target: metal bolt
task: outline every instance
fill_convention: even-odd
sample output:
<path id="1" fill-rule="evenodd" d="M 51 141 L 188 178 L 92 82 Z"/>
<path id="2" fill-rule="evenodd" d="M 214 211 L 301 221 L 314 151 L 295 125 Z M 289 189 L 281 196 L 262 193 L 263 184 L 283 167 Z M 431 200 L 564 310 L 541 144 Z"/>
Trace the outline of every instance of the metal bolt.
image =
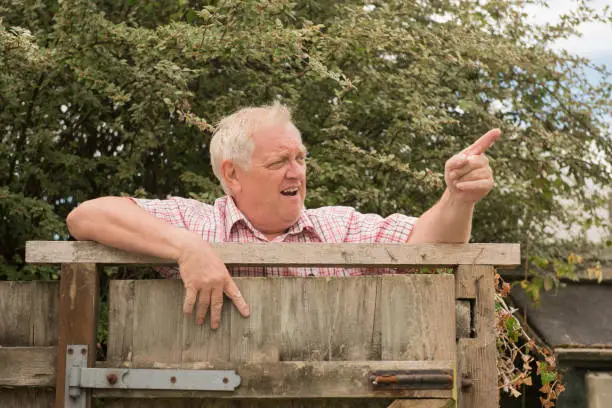
<path id="1" fill-rule="evenodd" d="M 461 388 L 464 389 L 468 389 L 472 387 L 473 385 L 473 379 L 467 375 L 464 375 L 462 379 L 461 380 Z"/>
<path id="2" fill-rule="evenodd" d="M 116 383 L 118 379 L 117 375 L 113 373 L 106 375 L 106 378 L 109 384 L 113 385 L 116 384 Z"/>
<path id="3" fill-rule="evenodd" d="M 175 376 L 173 376 L 170 378 L 170 382 L 173 384 L 177 383 L 175 382 L 177 381 Z"/>

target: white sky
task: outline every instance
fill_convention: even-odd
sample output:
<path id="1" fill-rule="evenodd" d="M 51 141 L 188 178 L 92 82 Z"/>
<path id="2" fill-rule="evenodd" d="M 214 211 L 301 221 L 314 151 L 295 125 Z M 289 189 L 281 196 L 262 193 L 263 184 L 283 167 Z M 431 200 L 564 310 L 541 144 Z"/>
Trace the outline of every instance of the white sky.
<path id="1" fill-rule="evenodd" d="M 564 40 L 558 41 L 553 48 L 560 49 L 565 49 L 571 53 L 590 58 L 594 62 L 598 64 L 605 64 L 612 70 L 612 24 L 594 23 L 582 24 L 580 30 L 583 37 L 574 37 Z M 531 16 L 531 21 L 535 23 L 553 23 L 557 22 L 560 15 L 569 11 L 577 7 L 577 2 L 572 0 L 550 0 L 548 8 L 531 6 L 526 10 Z M 587 3 L 592 7 L 598 10 L 602 10 L 607 5 L 612 5 L 611 0 L 592 0 Z"/>
<path id="2" fill-rule="evenodd" d="M 605 64 L 610 71 L 612 68 L 612 24 L 591 23 L 581 25 L 580 30 L 582 37 L 574 37 L 559 41 L 552 46 L 556 49 L 564 49 L 571 53 L 586 57 L 590 59 L 598 65 Z M 548 8 L 531 6 L 526 10 L 530 14 L 532 22 L 540 24 L 557 22 L 560 15 L 576 8 L 578 2 L 570 0 L 550 0 Z M 596 241 L 607 235 L 606 228 L 591 228 L 587 233 L 589 239 Z M 587 4 L 596 9 L 601 10 L 607 5 L 612 5 L 611 0 L 592 0 Z M 596 81 L 599 79 L 597 73 L 593 72 L 589 76 L 590 81 Z M 604 208 L 601 211 L 601 215 L 605 217 L 608 209 Z M 560 235 L 567 236 L 567 232 L 562 231 Z"/>

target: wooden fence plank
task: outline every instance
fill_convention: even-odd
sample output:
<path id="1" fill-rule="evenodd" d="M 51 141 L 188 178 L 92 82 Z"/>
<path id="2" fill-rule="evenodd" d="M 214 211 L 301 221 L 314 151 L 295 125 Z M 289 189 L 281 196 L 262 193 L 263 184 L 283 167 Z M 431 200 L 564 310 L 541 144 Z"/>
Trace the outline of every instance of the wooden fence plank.
<path id="1" fill-rule="evenodd" d="M 38 388 L 35 389 L 21 388 L 0 390 L 0 406 L 3 408 L 54 408 L 54 390 Z"/>
<path id="2" fill-rule="evenodd" d="M 33 283 L 30 316 L 32 322 L 33 334 L 33 346 L 47 346 L 56 345 L 58 340 L 59 316 L 59 282 L 55 281 L 35 281 Z"/>
<path id="3" fill-rule="evenodd" d="M 67 346 L 71 344 L 83 344 L 88 346 L 88 366 L 93 366 L 96 358 L 96 327 L 98 315 L 99 293 L 99 274 L 98 267 L 94 264 L 62 264 L 60 283 L 58 348 L 56 378 L 56 408 L 64 408 L 64 394 Z M 87 391 L 87 408 L 92 407 L 91 393 Z"/>
<path id="4" fill-rule="evenodd" d="M 330 369 L 331 365 L 320 371 L 318 364 L 352 360 L 343 364 L 350 367 L 355 361 L 380 360 L 382 344 L 386 341 L 381 331 L 384 324 L 389 335 L 413 339 L 402 343 L 405 351 L 397 354 L 403 359 L 413 355 L 438 360 L 453 360 L 455 351 L 454 323 L 455 319 L 454 284 L 452 275 L 404 275 L 400 276 L 372 276 L 345 278 L 235 278 L 237 283 L 251 307 L 251 318 L 245 319 L 226 301 L 220 331 L 211 331 L 208 325 L 196 326 L 191 319 L 184 319 L 180 316 L 183 293 L 181 281 L 135 281 L 134 336 L 146 337 L 150 342 L 134 340 L 132 361 L 125 363 L 134 367 L 156 367 L 225 368 L 238 369 L 244 381 L 237 392 L 227 395 L 188 392 L 180 394 L 181 398 L 219 396 L 223 399 L 207 400 L 206 407 L 228 407 L 224 399 L 263 398 L 262 402 L 249 405 L 254 407 L 277 406 L 283 397 L 282 405 L 297 408 L 312 406 L 312 400 L 293 400 L 306 395 L 311 398 L 334 394 L 339 407 L 343 398 L 350 397 L 355 403 L 362 397 L 376 395 L 380 400 L 376 406 L 386 406 L 392 402 L 391 397 L 408 396 L 418 398 L 452 398 L 452 390 L 417 390 L 382 394 L 378 390 L 374 395 L 367 384 L 357 385 L 368 375 L 365 365 L 348 372 Z M 141 397 L 168 398 L 168 392 L 130 391 L 126 394 L 134 400 L 113 401 L 112 407 L 137 407 Z M 415 340 L 425 334 L 427 339 L 435 334 L 437 340 L 445 336 L 453 347 L 448 347 L 446 343 L 422 345 Z M 396 307 L 387 307 L 386 312 L 402 318 L 383 320 L 382 311 L 384 303 L 397 303 Z M 114 323 L 111 319 L 108 333 L 120 333 L 122 320 Z M 396 320 L 408 322 L 397 332 L 390 331 L 391 324 L 399 324 Z M 437 306 L 426 309 L 426 316 L 420 317 L 419 303 Z M 111 391 L 96 391 L 97 396 L 117 396 Z M 118 365 L 109 347 L 109 364 Z M 183 341 L 178 345 L 174 339 L 180 330 Z M 177 362 L 177 348 L 182 350 L 181 362 Z M 381 365 L 381 361 L 368 361 L 367 365 Z M 424 361 L 416 364 L 436 364 L 440 361 Z M 169 324 L 153 325 L 158 318 Z M 148 298 L 144 304 L 138 297 L 146 294 Z M 401 362 L 402 369 L 415 362 Z M 157 317 L 148 323 L 146 315 Z M 222 344 L 229 344 L 229 355 Z M 348 391 L 352 387 L 362 391 Z M 413 282 L 401 285 L 402 281 Z"/>
<path id="5" fill-rule="evenodd" d="M 278 311 L 281 307 L 281 278 L 253 278 L 249 279 L 237 279 L 236 282 L 242 294 L 250 306 L 250 316 L 246 319 L 238 313 L 230 313 L 231 319 L 231 335 L 220 340 L 229 345 L 230 349 L 229 361 L 238 362 L 250 361 L 255 362 L 274 362 L 279 361 L 281 338 L 281 320 Z M 223 308 L 235 308 L 230 301 L 226 301 Z M 228 323 L 222 320 L 221 327 Z M 227 340 L 231 338 L 231 343 Z"/>
<path id="6" fill-rule="evenodd" d="M 381 278 L 377 276 L 369 276 L 356 279 L 352 278 L 330 279 L 327 287 L 328 291 L 329 339 L 329 361 L 336 360 L 342 361 L 381 360 L 380 337 L 380 326 L 376 325 L 378 297 Z"/>
<path id="7" fill-rule="evenodd" d="M 180 294 L 181 300 L 180 305 L 181 315 L 180 319 L 182 334 L 182 340 L 181 361 L 185 363 L 200 362 L 228 361 L 230 357 L 230 353 L 231 345 L 230 340 L 232 324 L 232 306 L 230 302 L 225 299 L 221 315 L 221 320 L 220 327 L 215 330 L 210 329 L 210 310 L 207 314 L 207 317 L 202 325 L 196 324 L 195 315 L 186 316 L 182 316 L 182 301 L 184 296 L 184 292 L 181 288 Z"/>
<path id="8" fill-rule="evenodd" d="M 327 359 L 332 351 L 330 347 L 328 327 L 330 310 L 328 304 L 328 293 L 327 288 L 328 280 L 323 278 L 305 279 L 292 278 L 282 282 L 281 299 L 280 315 L 281 323 L 281 341 L 280 360 L 285 361 L 314 361 Z"/>
<path id="9" fill-rule="evenodd" d="M 472 282 L 465 284 L 467 292 L 472 291 L 476 294 L 474 320 L 475 338 L 460 338 L 457 345 L 458 376 L 466 373 L 473 381 L 473 386 L 466 389 L 458 388 L 458 408 L 485 407 L 498 407 L 498 401 L 496 359 L 496 351 L 494 303 L 494 268 L 490 266 L 466 266 L 463 270 L 465 282 Z M 471 284 L 473 288 L 469 288 Z"/>
<path id="10" fill-rule="evenodd" d="M 57 344 L 58 301 L 59 297 L 59 282 L 44 282 L 0 282 L 0 347 L 0 361 L 1 383 L 15 381 L 20 385 L 53 386 L 55 382 L 55 360 L 49 364 L 49 359 L 55 356 L 57 352 L 46 353 L 39 348 L 31 348 L 35 346 L 48 346 Z M 53 389 L 33 389 L 17 388 L 15 389 L 0 389 L 0 406 L 7 407 L 47 408 L 52 406 L 55 398 Z M 24 352 L 31 360 L 15 364 L 18 355 L 24 356 Z M 8 346 L 20 346 L 14 348 Z"/>
<path id="11" fill-rule="evenodd" d="M 43 347 L 0 347 L 0 387 L 55 387 L 55 364 L 57 356 L 57 351 L 55 346 L 47 346 Z"/>
<path id="12" fill-rule="evenodd" d="M 454 360 L 456 355 L 455 332 L 456 327 L 455 313 L 454 278 L 451 274 L 432 275 L 419 275 L 403 276 L 399 275 L 387 276 L 382 280 L 382 290 L 380 315 L 382 328 L 382 360 Z"/>
<path id="13" fill-rule="evenodd" d="M 182 303 L 183 297 L 182 282 L 166 280 L 146 280 L 136 282 L 135 286 L 133 342 L 132 348 L 133 356 L 133 362 L 135 366 L 152 362 L 167 363 L 181 363 L 182 335 Z"/>
<path id="14" fill-rule="evenodd" d="M 133 358 L 132 346 L 133 346 L 134 325 L 133 318 L 134 320 L 135 285 L 134 281 L 128 280 L 111 280 L 109 283 L 109 329 L 107 352 L 107 360 L 121 362 L 130 366 Z"/>
<path id="15" fill-rule="evenodd" d="M 32 303 L 32 294 L 33 284 L 30 282 L 0 282 L 0 323 L 0 346 L 6 347 L 15 346 L 27 346 L 32 345 L 32 327 L 30 311 Z"/>
<path id="16" fill-rule="evenodd" d="M 221 260 L 228 265 L 261 266 L 306 266 L 343 265 L 347 267 L 395 267 L 417 265 L 482 265 L 515 266 L 520 264 L 520 246 L 516 244 L 344 244 L 290 243 L 251 244 L 240 243 L 216 243 L 211 245 Z M 174 261 L 130 253 L 87 241 L 28 241 L 26 245 L 26 262 L 38 264 L 67 263 L 130 264 L 156 265 L 174 263 Z"/>

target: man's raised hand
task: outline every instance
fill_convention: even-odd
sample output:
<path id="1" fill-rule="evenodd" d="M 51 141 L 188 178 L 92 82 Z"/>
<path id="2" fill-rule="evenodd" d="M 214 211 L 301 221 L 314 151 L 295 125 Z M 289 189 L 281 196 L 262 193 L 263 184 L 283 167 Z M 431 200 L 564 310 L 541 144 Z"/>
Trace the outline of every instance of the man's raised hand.
<path id="1" fill-rule="evenodd" d="M 451 196 L 465 203 L 475 203 L 487 195 L 494 186 L 493 173 L 488 159 L 484 153 L 501 135 L 500 129 L 494 129 L 489 131 L 470 146 L 448 160 L 445 165 L 445 180 Z"/>
<path id="2" fill-rule="evenodd" d="M 184 248 L 178 260 L 180 274 L 186 290 L 183 308 L 183 312 L 187 315 L 192 314 L 195 305 L 196 313 L 196 323 L 203 324 L 207 313 L 210 308 L 210 320 L 211 328 L 216 329 L 220 324 L 224 293 L 230 298 L 240 313 L 245 317 L 249 317 L 249 307 L 229 273 L 225 265 L 217 256 L 212 249 L 206 242 L 199 240 Z"/>

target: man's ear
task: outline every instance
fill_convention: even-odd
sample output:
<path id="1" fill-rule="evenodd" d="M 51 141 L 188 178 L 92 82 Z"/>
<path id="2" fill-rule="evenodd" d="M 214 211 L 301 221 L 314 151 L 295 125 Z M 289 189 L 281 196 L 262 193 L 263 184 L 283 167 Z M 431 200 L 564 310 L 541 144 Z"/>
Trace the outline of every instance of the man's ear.
<path id="1" fill-rule="evenodd" d="M 241 190 L 241 185 L 239 181 L 238 171 L 237 167 L 232 160 L 227 159 L 222 161 L 221 168 L 221 173 L 227 187 L 231 190 L 232 194 L 235 194 Z"/>

